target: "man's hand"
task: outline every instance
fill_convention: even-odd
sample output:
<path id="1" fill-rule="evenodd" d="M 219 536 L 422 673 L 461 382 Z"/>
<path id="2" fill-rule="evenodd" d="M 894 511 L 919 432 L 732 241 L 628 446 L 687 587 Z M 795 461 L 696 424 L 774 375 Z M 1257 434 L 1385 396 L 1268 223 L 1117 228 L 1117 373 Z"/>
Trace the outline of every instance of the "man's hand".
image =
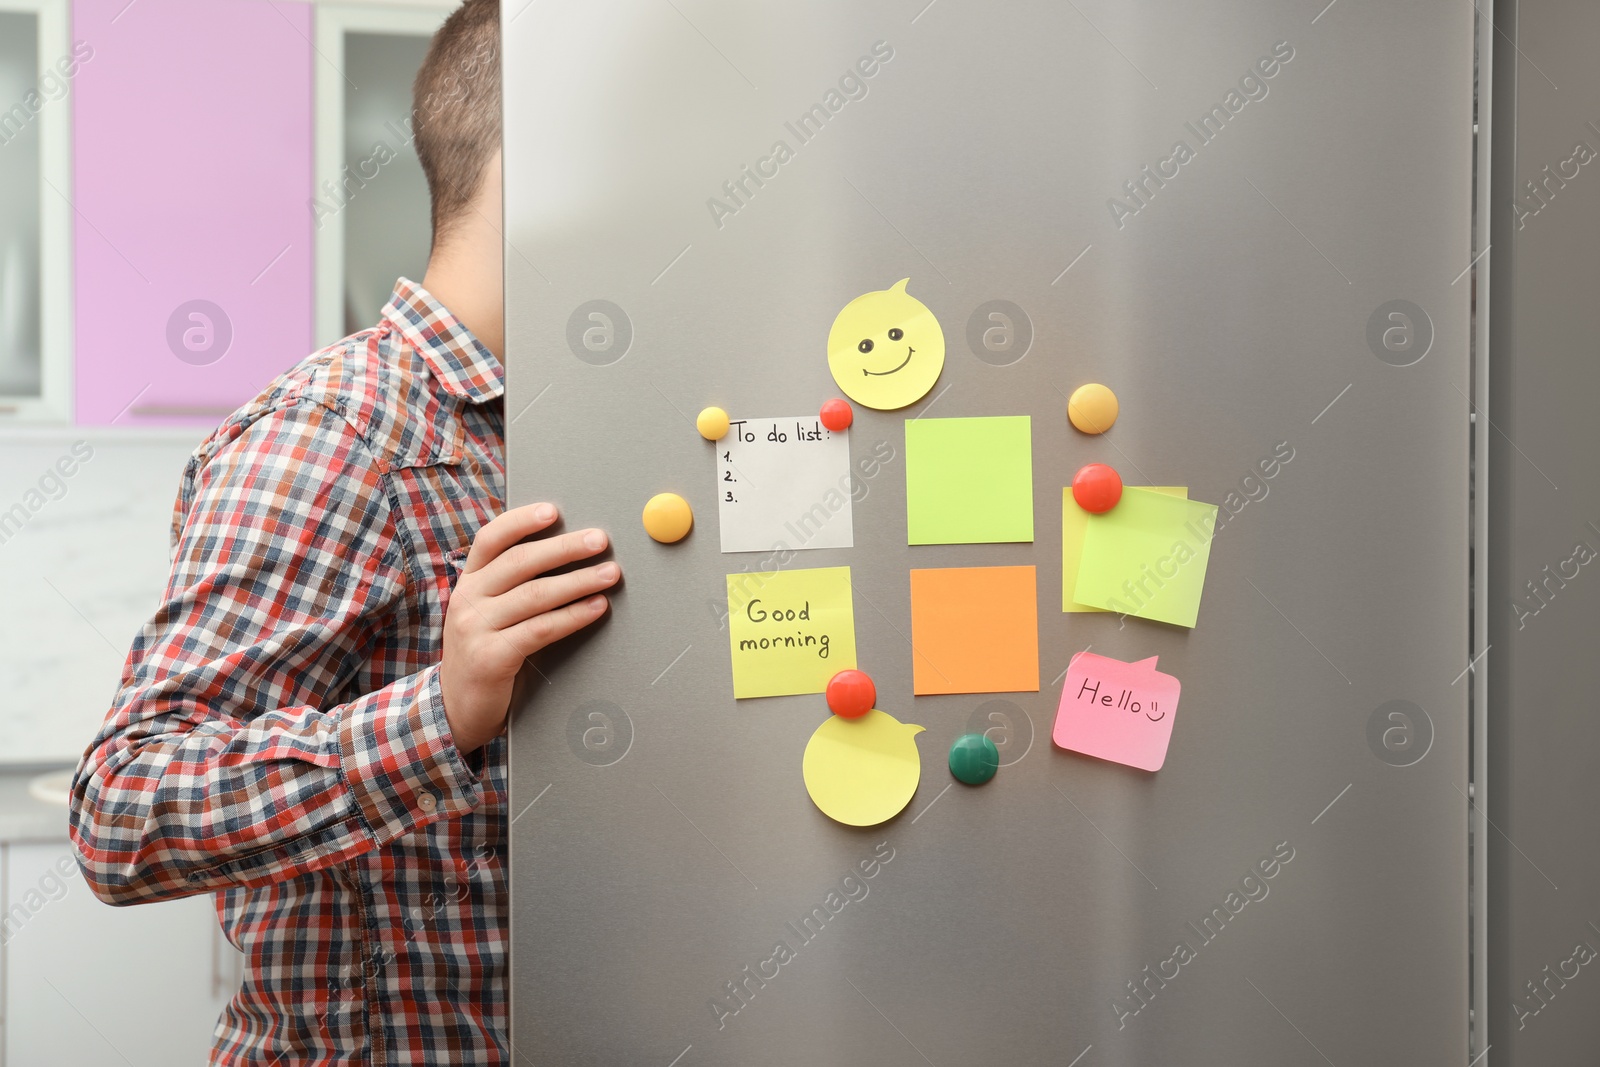
<path id="1" fill-rule="evenodd" d="M 440 681 L 446 715 L 457 749 L 465 755 L 497 736 L 505 727 L 514 680 L 525 658 L 600 618 L 608 608 L 607 598 L 599 592 L 616 584 L 621 567 L 613 560 L 559 575 L 541 576 L 566 564 L 593 557 L 609 544 L 605 532 L 589 528 L 524 544 L 523 539 L 548 527 L 557 519 L 557 508 L 545 502 L 512 509 L 490 521 L 476 535 L 451 597 L 445 620 Z"/>

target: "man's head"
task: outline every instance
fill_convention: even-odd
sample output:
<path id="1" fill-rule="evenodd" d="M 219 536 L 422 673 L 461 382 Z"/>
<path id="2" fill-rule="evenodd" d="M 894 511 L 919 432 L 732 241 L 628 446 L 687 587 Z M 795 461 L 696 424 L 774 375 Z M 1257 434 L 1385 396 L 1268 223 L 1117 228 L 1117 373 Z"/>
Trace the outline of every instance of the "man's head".
<path id="1" fill-rule="evenodd" d="M 414 82 L 412 119 L 416 150 L 430 188 L 433 243 L 436 250 L 473 206 L 488 168 L 501 149 L 502 125 L 499 0 L 466 0 L 437 30 Z"/>

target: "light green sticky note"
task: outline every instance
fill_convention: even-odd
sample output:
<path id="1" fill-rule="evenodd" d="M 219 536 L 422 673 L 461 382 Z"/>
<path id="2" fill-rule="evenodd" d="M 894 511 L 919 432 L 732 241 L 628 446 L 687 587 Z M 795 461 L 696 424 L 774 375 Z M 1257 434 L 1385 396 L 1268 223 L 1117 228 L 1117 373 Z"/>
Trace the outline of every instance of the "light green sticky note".
<path id="1" fill-rule="evenodd" d="M 905 423 L 908 544 L 949 544 L 1030 542 L 1034 539 L 1032 477 L 1031 418 L 1027 416 L 912 419 Z"/>
<path id="2" fill-rule="evenodd" d="M 1064 612 L 1102 612 L 1106 610 L 1079 602 L 1076 596 L 1076 583 L 1082 557 L 1083 541 L 1091 515 L 1076 503 L 1070 486 L 1063 488 L 1062 599 Z M 1140 487 L 1169 496 L 1187 498 L 1187 487 Z"/>
<path id="3" fill-rule="evenodd" d="M 1120 502 L 1107 513 L 1088 516 L 1075 592 L 1078 602 L 1116 612 L 1188 627 L 1195 626 L 1204 583 L 1217 512 L 1217 506 L 1168 496 L 1151 489 L 1125 487 Z"/>

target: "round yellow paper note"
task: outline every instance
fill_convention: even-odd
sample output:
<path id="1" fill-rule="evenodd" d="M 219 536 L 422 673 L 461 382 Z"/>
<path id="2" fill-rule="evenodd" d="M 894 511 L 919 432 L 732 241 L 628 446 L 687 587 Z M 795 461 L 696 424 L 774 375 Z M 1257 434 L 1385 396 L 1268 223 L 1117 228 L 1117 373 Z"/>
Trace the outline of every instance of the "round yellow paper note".
<path id="1" fill-rule="evenodd" d="M 887 821 L 905 808 L 915 794 L 920 777 L 920 757 L 915 738 L 925 727 L 901 722 L 882 710 L 873 709 L 857 719 L 832 714 L 815 730 L 804 751 L 802 771 L 808 793 L 819 809 L 834 820 L 852 826 L 872 826 Z"/>

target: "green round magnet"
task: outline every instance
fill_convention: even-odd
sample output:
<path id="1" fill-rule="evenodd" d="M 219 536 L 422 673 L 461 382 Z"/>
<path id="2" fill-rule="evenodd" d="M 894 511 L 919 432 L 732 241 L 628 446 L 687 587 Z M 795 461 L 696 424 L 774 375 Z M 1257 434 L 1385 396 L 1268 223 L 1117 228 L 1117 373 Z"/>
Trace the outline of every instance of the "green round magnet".
<path id="1" fill-rule="evenodd" d="M 957 780 L 969 785 L 981 785 L 993 778 L 999 766 L 999 754 L 996 744 L 984 733 L 967 733 L 956 738 L 951 747 L 949 758 L 949 767 L 952 774 Z"/>

